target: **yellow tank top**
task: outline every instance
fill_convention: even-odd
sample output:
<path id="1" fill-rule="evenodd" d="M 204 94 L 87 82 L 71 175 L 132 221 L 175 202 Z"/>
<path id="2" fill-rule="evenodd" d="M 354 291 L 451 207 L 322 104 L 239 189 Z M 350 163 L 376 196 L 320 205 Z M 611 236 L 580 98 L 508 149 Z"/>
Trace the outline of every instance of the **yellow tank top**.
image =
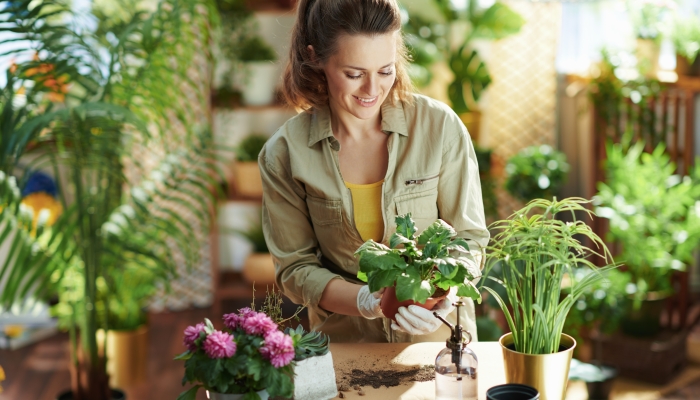
<path id="1" fill-rule="evenodd" d="M 378 182 L 369 184 L 353 184 L 345 181 L 346 187 L 350 189 L 352 195 L 354 220 L 355 224 L 362 239 L 366 241 L 370 239 L 379 242 L 383 239 L 384 229 L 384 224 L 381 207 L 382 185 L 384 180 Z"/>

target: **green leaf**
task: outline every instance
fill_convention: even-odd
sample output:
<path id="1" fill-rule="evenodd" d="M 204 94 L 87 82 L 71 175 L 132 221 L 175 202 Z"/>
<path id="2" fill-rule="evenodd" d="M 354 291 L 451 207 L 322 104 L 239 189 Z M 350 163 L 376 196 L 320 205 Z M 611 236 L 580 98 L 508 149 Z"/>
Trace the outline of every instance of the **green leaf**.
<path id="1" fill-rule="evenodd" d="M 409 299 L 423 304 L 434 291 L 430 282 L 421 280 L 419 271 L 417 267 L 410 265 L 406 269 L 402 274 L 397 277 L 396 282 L 396 294 L 399 301 L 409 300 Z"/>
<path id="2" fill-rule="evenodd" d="M 404 245 L 409 244 L 413 245 L 413 242 L 404 236 L 398 233 L 394 233 L 391 237 L 389 243 L 391 248 L 394 249 L 398 247 L 399 245 L 404 244 Z"/>
<path id="3" fill-rule="evenodd" d="M 358 280 L 362 281 L 363 282 L 367 283 L 368 280 L 366 272 L 358 271 L 357 276 Z"/>
<path id="4" fill-rule="evenodd" d="M 178 396 L 177 400 L 196 400 L 196 395 L 200 387 L 203 387 L 200 385 L 196 385 L 184 392 L 183 392 Z"/>
<path id="5" fill-rule="evenodd" d="M 472 18 L 473 30 L 473 38 L 479 38 L 496 40 L 504 38 L 518 33 L 526 21 L 521 15 L 506 5 L 500 2 L 496 2 L 481 15 L 477 17 Z"/>
<path id="6" fill-rule="evenodd" d="M 420 245 L 424 245 L 429 242 L 433 242 L 439 244 L 443 244 L 447 243 L 449 238 L 456 236 L 457 232 L 451 226 L 441 219 L 438 219 L 429 226 L 421 233 L 417 239 L 417 243 Z"/>
<path id="7" fill-rule="evenodd" d="M 192 357 L 192 353 L 188 350 L 178 355 L 173 359 L 175 360 L 187 360 L 191 358 Z"/>
<path id="8" fill-rule="evenodd" d="M 397 226 L 396 232 L 401 235 L 410 240 L 414 240 L 416 231 L 415 224 L 411 217 L 411 213 L 407 213 L 407 214 L 395 217 L 395 222 Z"/>
<path id="9" fill-rule="evenodd" d="M 375 271 L 369 275 L 369 288 L 370 292 L 376 292 L 383 288 L 388 287 L 394 286 L 397 276 L 402 272 L 397 269 L 390 269 L 388 270 L 381 270 Z"/>
<path id="10" fill-rule="evenodd" d="M 394 268 L 405 269 L 406 263 L 399 254 L 391 252 L 387 253 L 385 252 L 365 251 L 360 257 L 359 263 L 361 272 L 368 273 L 378 270 L 385 270 Z"/>
<path id="11" fill-rule="evenodd" d="M 459 266 L 456 264 L 454 259 L 449 258 L 449 259 L 440 260 L 436 260 L 437 267 L 441 274 L 445 279 L 450 279 L 454 278 L 457 273 Z"/>
<path id="12" fill-rule="evenodd" d="M 458 286 L 457 295 L 461 297 L 467 297 L 477 301 L 480 305 L 481 301 L 481 296 L 477 288 L 470 282 L 467 282 Z"/>

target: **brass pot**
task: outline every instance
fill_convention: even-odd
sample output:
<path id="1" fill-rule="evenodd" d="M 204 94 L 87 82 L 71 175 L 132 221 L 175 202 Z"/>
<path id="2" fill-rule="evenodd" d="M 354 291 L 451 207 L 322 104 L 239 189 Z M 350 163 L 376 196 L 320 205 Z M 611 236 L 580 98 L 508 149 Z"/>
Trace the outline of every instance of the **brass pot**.
<path id="1" fill-rule="evenodd" d="M 499 339 L 503 352 L 506 382 L 524 384 L 533 387 L 539 391 L 541 400 L 564 400 L 568 381 L 569 368 L 576 342 L 570 335 L 561 334 L 560 348 L 566 349 L 552 354 L 534 355 L 517 352 L 512 349 L 513 341 L 512 333 L 507 333 Z"/>
<path id="2" fill-rule="evenodd" d="M 257 253 L 252 253 L 247 257 L 243 267 L 242 274 L 245 279 L 249 282 L 254 283 L 257 285 L 265 286 L 269 285 L 271 286 L 275 284 L 275 268 L 272 256 L 268 253 Z"/>
<path id="3" fill-rule="evenodd" d="M 262 182 L 259 167 L 257 161 L 251 161 L 249 162 L 236 162 L 234 166 L 234 179 L 236 190 L 236 194 L 246 197 L 262 197 Z"/>
<path id="4" fill-rule="evenodd" d="M 147 377 L 148 343 L 148 325 L 143 325 L 136 329 L 129 331 L 119 331 L 109 330 L 107 334 L 107 371 L 110 377 L 110 387 L 126 388 L 145 381 Z M 104 338 L 104 331 L 99 329 L 97 333 L 98 344 L 101 348 Z"/>

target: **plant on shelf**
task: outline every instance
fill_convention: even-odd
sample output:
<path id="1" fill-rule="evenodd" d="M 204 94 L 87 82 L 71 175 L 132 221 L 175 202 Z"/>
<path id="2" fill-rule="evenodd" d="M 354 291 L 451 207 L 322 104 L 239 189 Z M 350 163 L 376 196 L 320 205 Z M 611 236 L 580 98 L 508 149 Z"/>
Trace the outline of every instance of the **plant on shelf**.
<path id="1" fill-rule="evenodd" d="M 473 44 L 475 39 L 498 40 L 518 33 L 525 22 L 524 18 L 502 2 L 496 1 L 486 8 L 479 7 L 477 0 L 462 1 L 462 6 L 457 6 L 457 2 L 438 0 L 423 1 L 411 0 L 401 0 L 402 5 L 407 9 L 409 16 L 403 29 L 406 33 L 406 42 L 414 62 L 408 71 L 418 86 L 424 86 L 430 83 L 432 76 L 430 68 L 435 62 L 446 62 L 454 78 L 448 88 L 448 97 L 456 114 L 464 114 L 478 109 L 477 103 L 483 92 L 491 82 L 491 77 L 485 64 Z M 466 126 L 473 135 L 477 135 L 476 129 Z"/>
<path id="2" fill-rule="evenodd" d="M 227 398 L 219 395 L 232 394 L 243 394 L 242 399 L 265 399 L 269 396 L 291 397 L 294 389 L 292 381 L 293 372 L 292 368 L 295 352 L 292 337 L 281 331 L 276 323 L 265 313 L 255 311 L 249 308 L 242 308 L 239 312 L 223 315 L 225 330 L 216 330 L 208 319 L 203 323 L 188 327 L 184 333 L 184 343 L 187 348 L 185 352 L 177 356 L 175 360 L 185 360 L 185 373 L 181 384 L 194 383 L 196 385 L 179 395 L 178 400 L 194 400 L 199 389 L 204 388 L 214 400 Z"/>
<path id="3" fill-rule="evenodd" d="M 538 198 L 551 199 L 560 190 L 566 179 L 569 168 L 565 154 L 547 145 L 539 145 L 527 147 L 509 159 L 506 168 L 506 176 L 505 187 L 508 192 L 516 198 L 526 202 Z"/>
<path id="4" fill-rule="evenodd" d="M 437 220 L 417 236 L 414 222 L 410 213 L 396 217 L 396 231 L 389 240 L 389 246 L 368 239 L 354 254 L 359 258 L 358 279 L 368 283 L 370 292 L 376 292 L 386 287 L 381 305 L 385 315 L 395 315 L 399 305 L 390 300 L 395 292 L 395 299 L 399 302 L 409 301 L 413 304 L 421 305 L 429 309 L 452 288 L 456 288 L 457 296 L 470 298 L 480 302 L 482 297 L 472 282 L 481 276 L 479 266 L 470 252 L 468 244 L 465 239 L 457 236 L 457 232 L 443 220 Z"/>
<path id="5" fill-rule="evenodd" d="M 269 253 L 262 226 L 262 215 L 258 214 L 256 220 L 252 222 L 248 229 L 241 231 L 237 231 L 252 243 L 253 247 L 253 252 L 249 254 L 244 263 L 242 274 L 247 281 L 258 285 L 275 285 L 275 266 L 272 257 Z"/>
<path id="6" fill-rule="evenodd" d="M 504 353 L 507 382 L 527 384 L 536 388 L 547 398 L 560 398 L 564 394 L 569 364 L 575 343 L 571 337 L 562 333 L 567 314 L 586 290 L 604 279 L 604 273 L 613 266 L 597 269 L 588 258 L 594 256 L 611 259 L 610 253 L 602 240 L 582 221 L 576 220 L 575 213 L 594 214 L 585 207 L 589 201 L 578 198 L 569 198 L 559 201 L 555 200 L 535 199 L 506 219 L 492 224 L 491 229 L 496 233 L 487 251 L 487 266 L 484 275 L 489 280 L 495 281 L 505 289 L 506 297 L 502 298 L 497 291 L 487 286 L 484 288 L 498 301 L 511 332 L 503 336 L 500 341 Z M 524 375 L 521 371 L 536 368 L 530 355 L 549 355 L 553 361 L 549 364 L 543 361 L 540 367 L 557 365 L 551 370 L 531 371 Z M 595 271 L 580 278 L 573 273 L 575 267 L 585 267 Z M 571 291 L 563 297 L 561 288 L 566 276 Z M 562 213 L 571 214 L 572 222 L 563 222 L 556 218 Z M 588 239 L 599 252 L 581 244 L 581 237 Z M 550 382 L 544 384 L 545 375 Z"/>
<path id="7" fill-rule="evenodd" d="M 671 27 L 671 31 L 669 35 L 675 47 L 677 56 L 676 59 L 676 69 L 679 75 L 696 75 L 700 74 L 700 63 L 698 55 L 700 52 L 700 17 L 694 14 L 678 15 Z"/>
<path id="8" fill-rule="evenodd" d="M 670 276 L 676 271 L 684 271 L 693 260 L 693 252 L 700 242 L 700 165 L 696 163 L 689 176 L 682 177 L 676 173 L 676 166 L 665 152 L 665 146 L 660 144 L 650 153 L 644 153 L 644 142 L 630 143 L 632 133 L 628 133 L 621 143 L 607 145 L 606 182 L 598 183 L 598 193 L 594 199 L 598 215 L 609 220 L 609 240 L 619 244 L 622 250 L 615 259 L 626 266 L 625 272 L 630 278 L 630 283 L 620 295 L 633 301 L 627 307 L 628 314 L 622 324 L 622 329 L 631 334 L 650 335 L 659 330 L 659 318 L 664 299 L 674 292 Z"/>
<path id="9" fill-rule="evenodd" d="M 244 196 L 253 197 L 262 197 L 262 181 L 257 162 L 257 158 L 268 138 L 263 135 L 254 133 L 246 137 L 236 148 L 236 162 L 234 172 L 235 173 L 234 180 L 237 193 Z"/>
<path id="10" fill-rule="evenodd" d="M 81 26 L 67 2 L 50 0 L 39 2 L 21 0 L 10 3 L 0 11 L 0 31 L 22 45 L 11 50 L 17 61 L 8 69 L 0 103 L 2 124 L 2 169 L 0 176 L 0 245 L 9 247 L 9 255 L 0 265 L 0 281 L 7 282 L 0 294 L 0 305 L 8 308 L 31 297 L 47 298 L 58 294 L 57 314 L 70 333 L 72 373 L 72 400 L 111 400 L 105 355 L 100 349 L 96 332 L 142 323 L 143 296 L 147 296 L 152 279 L 165 286 L 174 277 L 177 264 L 191 266 L 199 262 L 198 229 L 207 231 L 217 178 L 216 162 L 220 158 L 210 132 L 197 113 L 206 107 L 207 92 L 189 71 L 196 57 L 205 62 L 212 60 L 206 46 L 216 14 L 205 1 L 159 1 L 151 11 L 129 9 L 125 17 L 93 28 Z M 7 176 L 17 172 L 21 160 L 32 170 L 38 166 L 54 171 L 63 212 L 50 227 L 41 215 L 34 230 L 31 211 L 21 205 L 20 188 L 26 177 Z M 128 278 L 143 290 L 128 291 L 122 285 Z M 121 302 L 123 309 L 115 308 L 113 301 Z"/>

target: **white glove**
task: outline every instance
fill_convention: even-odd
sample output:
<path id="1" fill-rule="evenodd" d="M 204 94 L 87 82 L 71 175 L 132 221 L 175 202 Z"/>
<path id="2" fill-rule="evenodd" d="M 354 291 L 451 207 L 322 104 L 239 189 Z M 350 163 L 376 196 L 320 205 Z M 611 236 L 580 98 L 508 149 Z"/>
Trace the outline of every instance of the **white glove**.
<path id="1" fill-rule="evenodd" d="M 454 310 L 454 303 L 457 299 L 455 288 L 452 288 L 447 297 L 438 303 L 431 311 L 415 305 L 411 305 L 407 307 L 401 307 L 398 309 L 399 313 L 395 315 L 396 321 L 391 324 L 392 329 L 408 333 L 412 335 L 423 335 L 435 332 L 443 323 L 432 313 L 436 312 L 444 318 Z"/>
<path id="2" fill-rule="evenodd" d="M 383 313 L 380 307 L 380 302 L 384 289 L 374 293 L 370 293 L 368 285 L 361 286 L 361 288 L 357 296 L 357 306 L 358 310 L 363 317 L 367 319 L 375 319 L 380 317 L 384 317 Z"/>

